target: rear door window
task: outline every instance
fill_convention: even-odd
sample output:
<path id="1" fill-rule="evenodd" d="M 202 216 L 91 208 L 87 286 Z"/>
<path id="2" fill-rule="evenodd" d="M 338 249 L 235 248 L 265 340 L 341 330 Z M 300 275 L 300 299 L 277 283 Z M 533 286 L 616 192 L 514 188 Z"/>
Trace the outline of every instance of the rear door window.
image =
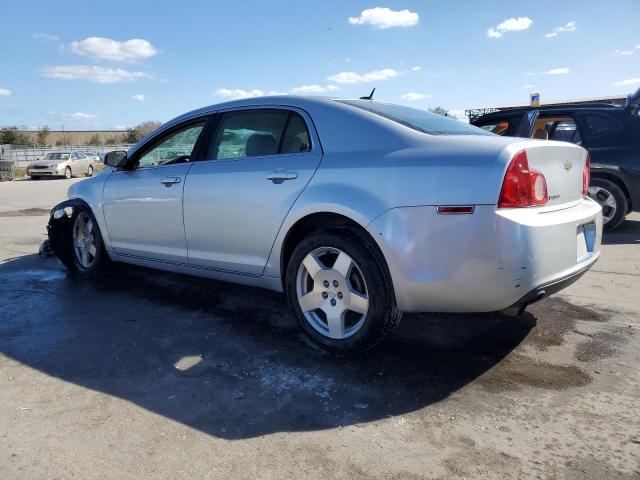
<path id="1" fill-rule="evenodd" d="M 605 115 L 591 114 L 586 114 L 584 117 L 585 126 L 590 136 L 594 137 L 616 133 L 620 128 L 619 124 Z"/>
<path id="2" fill-rule="evenodd" d="M 280 154 L 287 154 L 305 152 L 311 149 L 310 138 L 304 119 L 297 113 L 279 109 L 252 109 L 248 110 L 224 113 L 208 151 L 207 159 L 229 159 L 266 156 Z"/>

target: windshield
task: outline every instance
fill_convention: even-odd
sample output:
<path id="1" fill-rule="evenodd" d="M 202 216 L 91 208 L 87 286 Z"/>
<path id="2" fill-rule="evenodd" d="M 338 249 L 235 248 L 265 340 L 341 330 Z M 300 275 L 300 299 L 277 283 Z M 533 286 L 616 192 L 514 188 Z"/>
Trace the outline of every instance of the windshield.
<path id="1" fill-rule="evenodd" d="M 475 127 L 453 118 L 418 109 L 398 105 L 358 100 L 337 100 L 338 102 L 359 108 L 381 116 L 418 131 L 429 134 L 436 135 L 486 135 L 491 136 L 493 134 L 482 129 Z"/>
<path id="2" fill-rule="evenodd" d="M 69 153 L 49 153 L 45 156 L 45 160 L 68 160 L 70 155 Z"/>

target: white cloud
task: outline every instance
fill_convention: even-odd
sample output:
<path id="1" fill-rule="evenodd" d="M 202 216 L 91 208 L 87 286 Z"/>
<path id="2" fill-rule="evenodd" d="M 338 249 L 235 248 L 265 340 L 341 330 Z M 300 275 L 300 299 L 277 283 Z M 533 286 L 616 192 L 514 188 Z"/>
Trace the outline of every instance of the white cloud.
<path id="1" fill-rule="evenodd" d="M 267 94 L 264 90 L 255 89 L 248 91 L 241 89 L 232 89 L 222 88 L 215 91 L 215 95 L 224 98 L 232 100 L 237 99 L 250 98 L 264 96 Z"/>
<path id="2" fill-rule="evenodd" d="M 58 36 L 50 34 L 43 32 L 38 32 L 33 34 L 33 38 L 35 39 L 53 43 L 58 42 L 59 38 Z"/>
<path id="3" fill-rule="evenodd" d="M 82 112 L 60 113 L 54 111 L 50 111 L 45 114 L 52 121 L 74 121 L 83 122 L 94 121 L 100 118 L 96 115 L 90 114 Z"/>
<path id="4" fill-rule="evenodd" d="M 96 115 L 84 113 L 82 112 L 76 112 L 68 114 L 69 118 L 71 118 L 77 120 L 85 121 L 94 120 L 98 118 Z"/>
<path id="5" fill-rule="evenodd" d="M 7 97 L 12 95 L 12 91 L 9 89 L 4 88 L 0 88 L 0 97 Z"/>
<path id="6" fill-rule="evenodd" d="M 132 96 L 133 99 L 137 101 L 141 102 L 145 100 L 145 95 L 143 94 L 136 94 Z"/>
<path id="7" fill-rule="evenodd" d="M 549 75 L 560 75 L 567 74 L 571 71 L 570 70 L 569 68 L 564 67 L 562 68 L 557 68 L 546 71 L 544 74 Z"/>
<path id="8" fill-rule="evenodd" d="M 101 60 L 116 61 L 133 62 L 156 55 L 157 51 L 149 41 L 142 39 L 132 39 L 124 42 L 120 42 L 112 39 L 99 37 L 89 37 L 83 40 L 72 42 L 70 46 L 71 51 L 76 54 Z"/>
<path id="9" fill-rule="evenodd" d="M 396 27 L 408 27 L 417 25 L 419 20 L 419 16 L 417 12 L 412 12 L 407 9 L 395 11 L 385 7 L 378 7 L 363 10 L 359 17 L 349 17 L 348 22 L 353 25 L 370 25 L 378 29 L 386 29 Z"/>
<path id="10" fill-rule="evenodd" d="M 419 66 L 415 66 L 410 69 L 413 71 L 420 71 L 421 69 L 421 67 Z"/>
<path id="11" fill-rule="evenodd" d="M 328 85 L 324 86 L 315 84 L 305 85 L 297 87 L 292 88 L 289 92 L 296 94 L 326 93 L 327 92 L 335 91 L 339 90 L 339 87 L 334 85 Z"/>
<path id="12" fill-rule="evenodd" d="M 640 44 L 636 46 L 635 49 L 640 49 Z"/>
<path id="13" fill-rule="evenodd" d="M 531 89 L 535 88 L 535 85 L 531 84 L 526 85 L 522 86 L 522 89 Z"/>
<path id="14" fill-rule="evenodd" d="M 632 55 L 634 52 L 631 50 L 615 50 L 614 54 L 618 56 L 625 56 Z"/>
<path id="15" fill-rule="evenodd" d="M 545 38 L 550 38 L 557 37 L 559 33 L 567 32 L 571 32 L 576 30 L 576 22 L 574 21 L 569 21 L 563 26 L 558 27 L 554 28 L 552 32 L 545 34 Z"/>
<path id="16" fill-rule="evenodd" d="M 349 71 L 350 72 L 341 72 L 328 77 L 327 79 L 332 82 L 340 84 L 350 84 L 363 83 L 386 80 L 402 74 L 394 69 L 386 68 L 380 70 L 372 71 L 367 73 L 361 74 Z"/>
<path id="17" fill-rule="evenodd" d="M 144 72 L 136 71 L 130 71 L 120 68 L 109 68 L 97 66 L 79 65 L 60 65 L 62 66 L 46 67 L 42 70 L 45 77 L 67 80 L 82 80 L 91 81 L 96 83 L 107 84 L 117 83 L 125 81 L 133 81 L 143 78 L 153 78 Z"/>
<path id="18" fill-rule="evenodd" d="M 413 92 L 409 92 L 401 96 L 402 99 L 410 101 L 415 101 L 428 98 L 431 98 L 431 96 L 432 95 Z"/>
<path id="19" fill-rule="evenodd" d="M 492 38 L 498 38 L 502 37 L 504 33 L 509 32 L 525 30 L 529 28 L 534 22 L 528 17 L 519 17 L 517 18 L 510 18 L 497 25 L 496 27 L 490 28 L 487 31 L 487 37 Z"/>
<path id="20" fill-rule="evenodd" d="M 636 85 L 640 85 L 640 77 L 636 78 L 633 78 L 620 81 L 616 82 L 611 85 L 615 86 L 623 86 Z"/>

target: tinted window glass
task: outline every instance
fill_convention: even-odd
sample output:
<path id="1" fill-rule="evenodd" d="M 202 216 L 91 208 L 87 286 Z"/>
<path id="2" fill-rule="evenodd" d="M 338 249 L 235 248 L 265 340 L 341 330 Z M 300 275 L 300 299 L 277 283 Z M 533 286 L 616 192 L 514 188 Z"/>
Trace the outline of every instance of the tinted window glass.
<path id="1" fill-rule="evenodd" d="M 338 100 L 338 102 L 353 106 L 384 117 L 415 130 L 425 133 L 437 135 L 451 135 L 455 134 L 466 135 L 492 135 L 492 133 L 477 127 L 462 122 L 453 118 L 436 114 L 426 111 L 397 105 L 358 100 Z"/>
<path id="2" fill-rule="evenodd" d="M 289 112 L 285 110 L 249 110 L 224 114 L 209 150 L 208 159 L 228 159 L 270 155 L 277 154 Z"/>
<path id="3" fill-rule="evenodd" d="M 206 122 L 202 121 L 171 133 L 162 138 L 157 144 L 145 153 L 138 161 L 138 167 L 151 167 L 188 160 L 191 156 L 197 140 Z"/>
<path id="4" fill-rule="evenodd" d="M 585 115 L 585 122 L 588 130 L 591 136 L 595 136 L 604 135 L 616 132 L 619 127 L 617 123 L 607 117 L 603 115 Z"/>
<path id="5" fill-rule="evenodd" d="M 497 135 L 507 135 L 509 128 L 509 122 L 505 120 L 501 121 L 495 121 L 487 124 L 481 125 L 477 125 L 482 129 Z"/>
<path id="6" fill-rule="evenodd" d="M 581 142 L 581 138 L 580 133 L 573 118 L 552 123 L 549 129 L 549 139 L 552 140 L 563 141 L 578 144 Z"/>
<path id="7" fill-rule="evenodd" d="M 307 130 L 305 121 L 298 113 L 292 113 L 290 117 L 282 143 L 282 147 L 280 153 L 296 153 L 309 151 L 311 147 L 310 142 L 309 134 Z"/>

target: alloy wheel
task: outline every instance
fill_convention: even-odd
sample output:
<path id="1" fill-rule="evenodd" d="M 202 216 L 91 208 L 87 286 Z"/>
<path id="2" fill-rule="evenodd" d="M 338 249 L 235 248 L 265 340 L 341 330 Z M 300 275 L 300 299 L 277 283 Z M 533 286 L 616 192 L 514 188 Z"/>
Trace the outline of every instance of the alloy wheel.
<path id="1" fill-rule="evenodd" d="M 601 205 L 603 213 L 603 223 L 608 223 L 615 216 L 617 209 L 617 203 L 615 198 L 612 193 L 603 187 L 595 186 L 589 186 L 589 196 Z"/>
<path id="2" fill-rule="evenodd" d="M 296 282 L 296 292 L 299 305 L 307 322 L 317 331 L 328 338 L 340 340 L 352 336 L 363 327 L 369 308 L 369 295 L 364 276 L 360 268 L 352 258 L 342 250 L 332 247 L 320 247 L 307 254 L 299 267 Z"/>
<path id="3" fill-rule="evenodd" d="M 97 251 L 94 232 L 95 226 L 93 221 L 87 213 L 83 212 L 79 212 L 75 220 L 73 230 L 73 242 L 75 259 L 82 268 L 87 269 L 93 265 L 96 259 Z"/>

